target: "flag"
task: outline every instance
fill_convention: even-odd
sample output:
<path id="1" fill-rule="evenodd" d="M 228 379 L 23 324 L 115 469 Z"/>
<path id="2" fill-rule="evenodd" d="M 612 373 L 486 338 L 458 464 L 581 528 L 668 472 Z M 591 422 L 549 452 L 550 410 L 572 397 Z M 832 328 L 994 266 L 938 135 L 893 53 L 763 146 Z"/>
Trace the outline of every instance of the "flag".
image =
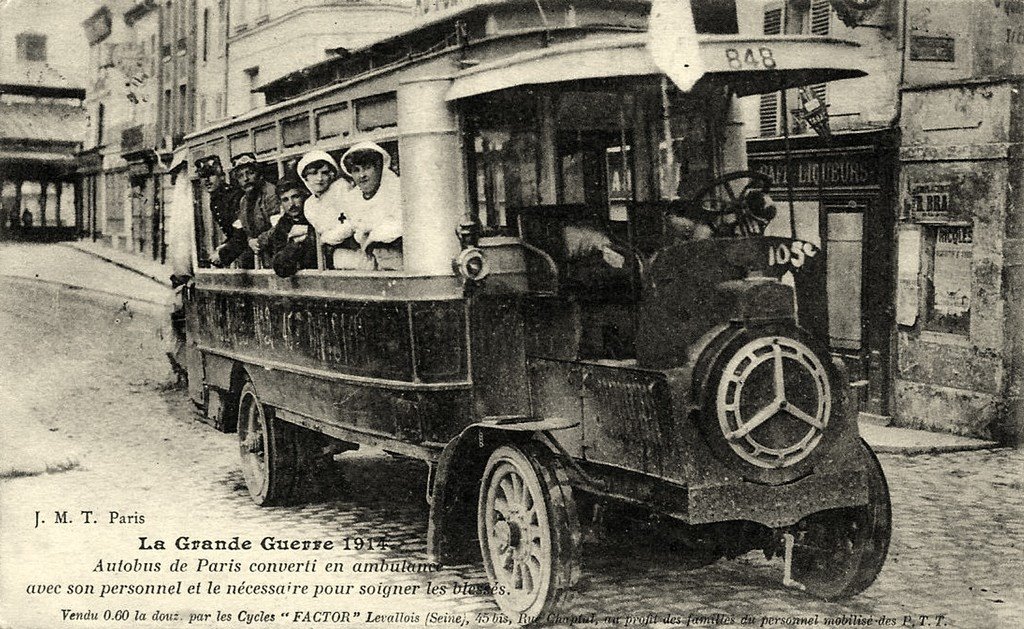
<path id="1" fill-rule="evenodd" d="M 682 91 L 689 91 L 704 73 L 690 0 L 653 0 L 648 24 L 648 48 L 655 63 Z"/>

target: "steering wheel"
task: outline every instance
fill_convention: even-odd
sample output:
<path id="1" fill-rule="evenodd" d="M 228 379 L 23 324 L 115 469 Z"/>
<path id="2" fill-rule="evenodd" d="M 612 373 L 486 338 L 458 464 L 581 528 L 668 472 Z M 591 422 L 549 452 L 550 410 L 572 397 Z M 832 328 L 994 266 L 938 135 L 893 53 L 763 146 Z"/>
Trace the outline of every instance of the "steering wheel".
<path id="1" fill-rule="evenodd" d="M 772 184 L 771 178 L 758 172 L 746 170 L 729 173 L 715 179 L 699 189 L 687 198 L 687 204 L 701 211 L 717 236 L 749 236 L 762 234 L 767 223 L 774 217 L 775 210 L 767 193 Z"/>

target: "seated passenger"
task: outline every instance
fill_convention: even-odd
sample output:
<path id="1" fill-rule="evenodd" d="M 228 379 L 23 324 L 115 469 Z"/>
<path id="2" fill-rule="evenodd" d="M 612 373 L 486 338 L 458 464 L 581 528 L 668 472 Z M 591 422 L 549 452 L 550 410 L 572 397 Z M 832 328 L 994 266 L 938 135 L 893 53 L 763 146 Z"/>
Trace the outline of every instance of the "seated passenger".
<path id="1" fill-rule="evenodd" d="M 226 266 L 237 259 L 241 268 L 254 268 L 254 256 L 259 255 L 263 264 L 269 264 L 269 260 L 262 252 L 262 245 L 258 237 L 272 226 L 270 217 L 279 213 L 279 204 L 275 187 L 264 179 L 259 163 L 252 153 L 243 153 L 234 157 L 232 174 L 236 177 L 243 191 L 238 210 L 237 218 L 232 225 L 232 232 L 227 242 L 219 247 L 211 257 L 211 261 L 220 266 Z"/>
<path id="2" fill-rule="evenodd" d="M 341 161 L 342 170 L 353 179 L 356 187 L 350 194 L 345 207 L 347 219 L 360 250 L 373 259 L 374 267 L 379 270 L 399 270 L 403 268 L 401 243 L 402 229 L 401 191 L 399 177 L 390 168 L 391 159 L 389 154 L 377 144 L 370 142 L 359 142 L 346 152 Z"/>
<path id="3" fill-rule="evenodd" d="M 359 247 L 354 238 L 354 228 L 347 220 L 345 212 L 351 189 L 346 180 L 338 177 L 338 165 L 329 154 L 321 150 L 314 150 L 305 154 L 295 168 L 312 196 L 306 199 L 304 207 L 305 218 L 315 230 L 320 244 L 332 247 L 329 258 L 331 269 L 359 269 L 370 270 L 374 268 L 373 262 Z"/>
<path id="4" fill-rule="evenodd" d="M 214 222 L 220 229 L 226 240 L 231 235 L 232 225 L 236 219 L 238 211 L 238 207 L 243 191 L 229 181 L 223 170 L 220 159 L 217 155 L 209 155 L 195 161 L 196 173 L 209 197 L 209 206 Z"/>
<path id="5" fill-rule="evenodd" d="M 303 213 L 303 205 L 308 194 L 302 182 L 294 177 L 284 177 L 276 186 L 281 208 L 281 213 L 273 228 L 260 235 L 264 254 L 272 259 L 272 264 L 276 274 L 282 277 L 291 276 L 300 269 L 315 269 L 317 265 L 316 238 Z"/>

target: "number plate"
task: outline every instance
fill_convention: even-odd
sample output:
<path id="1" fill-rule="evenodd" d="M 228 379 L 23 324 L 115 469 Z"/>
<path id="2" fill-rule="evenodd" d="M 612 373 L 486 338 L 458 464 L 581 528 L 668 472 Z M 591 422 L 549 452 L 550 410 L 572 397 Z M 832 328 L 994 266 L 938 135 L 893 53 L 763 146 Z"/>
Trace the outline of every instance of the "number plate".
<path id="1" fill-rule="evenodd" d="M 776 67 L 772 48 L 765 46 L 753 48 L 729 48 L 725 50 L 726 61 L 730 69 L 741 70 L 775 69 Z"/>

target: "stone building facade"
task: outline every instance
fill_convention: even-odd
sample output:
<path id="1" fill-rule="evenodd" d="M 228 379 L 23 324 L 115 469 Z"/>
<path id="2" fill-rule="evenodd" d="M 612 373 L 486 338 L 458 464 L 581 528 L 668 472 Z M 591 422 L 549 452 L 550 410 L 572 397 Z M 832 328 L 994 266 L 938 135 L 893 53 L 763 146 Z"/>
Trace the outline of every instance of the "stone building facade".
<path id="1" fill-rule="evenodd" d="M 846 358 L 861 393 L 861 408 L 902 426 L 923 427 L 1019 444 L 1024 427 L 1021 405 L 1022 333 L 1020 258 L 1020 103 L 1017 84 L 1024 62 L 1024 3 L 1008 0 L 886 0 L 854 3 L 847 0 L 792 0 L 764 4 L 764 32 L 814 34 L 858 41 L 869 76 L 813 88 L 813 95 L 828 103 L 832 137 L 820 138 L 794 115 L 782 116 L 781 96 L 765 96 L 747 106 L 748 126 L 758 132 L 749 142 L 750 164 L 784 184 L 792 171 L 799 225 L 824 243 L 827 327 L 834 352 Z M 792 161 L 786 166 L 782 124 L 789 124 Z M 801 96 L 792 90 L 787 96 L 790 111 L 799 105 Z"/>
<path id="2" fill-rule="evenodd" d="M 364 46 L 408 25 L 413 17 L 411 2 L 407 0 L 229 0 L 228 62 L 225 72 L 226 115 L 236 115 L 264 105 L 263 95 L 255 89 L 270 81 L 348 50 Z"/>

